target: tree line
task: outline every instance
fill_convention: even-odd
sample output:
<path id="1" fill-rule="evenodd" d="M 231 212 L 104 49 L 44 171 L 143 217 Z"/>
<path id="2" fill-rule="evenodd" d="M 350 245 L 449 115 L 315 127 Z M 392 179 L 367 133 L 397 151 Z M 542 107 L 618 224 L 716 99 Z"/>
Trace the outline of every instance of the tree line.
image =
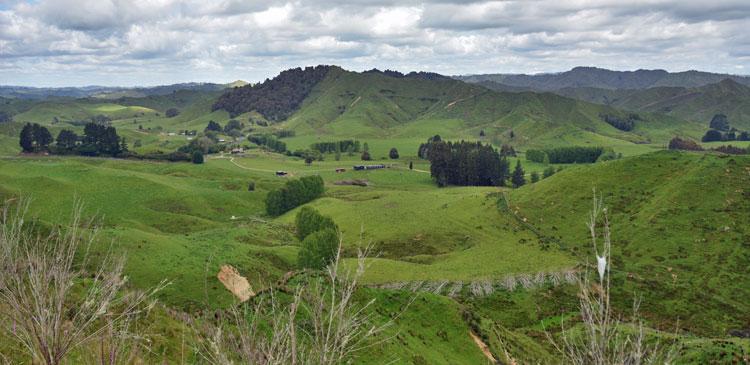
<path id="1" fill-rule="evenodd" d="M 552 163 L 556 164 L 561 163 L 595 163 L 605 151 L 603 147 L 571 146 L 566 147 L 559 147 L 544 149 L 530 149 L 526 151 L 526 159 L 533 162 L 542 163 Z"/>
<path id="2" fill-rule="evenodd" d="M 120 137 L 114 127 L 92 122 L 85 124 L 83 135 L 79 135 L 73 131 L 66 129 L 61 130 L 55 141 L 47 128 L 36 123 L 26 123 L 20 133 L 19 143 L 23 151 L 28 153 L 35 152 L 46 152 L 56 154 L 76 154 L 86 156 L 102 156 L 121 157 L 129 152 L 125 139 Z M 56 142 L 53 147 L 52 141 Z"/>
<path id="3" fill-rule="evenodd" d="M 728 117 L 723 114 L 715 114 L 709 123 L 709 129 L 700 140 L 703 142 L 728 141 L 750 141 L 750 134 L 746 131 L 741 131 L 731 126 Z"/>
<path id="4" fill-rule="evenodd" d="M 279 153 L 283 153 L 287 151 L 287 147 L 284 141 L 280 141 L 275 135 L 262 134 L 264 135 L 249 135 L 248 138 L 249 141 L 257 145 L 265 147 L 270 150 Z"/>
<path id="5" fill-rule="evenodd" d="M 357 140 L 339 140 L 341 141 L 325 142 L 321 142 L 315 143 L 311 145 L 311 149 L 318 151 L 321 153 L 349 152 L 360 152 L 360 142 Z"/>
<path id="6" fill-rule="evenodd" d="M 640 115 L 631 113 L 624 118 L 612 115 L 604 114 L 599 117 L 607 123 L 616 128 L 623 131 L 630 131 L 634 129 L 636 121 L 641 120 Z"/>
<path id="7" fill-rule="evenodd" d="M 311 201 L 321 196 L 325 190 L 323 179 L 318 175 L 314 175 L 288 181 L 285 185 L 278 189 L 273 190 L 269 192 L 265 200 L 266 212 L 272 216 L 278 216 L 296 207 Z"/>

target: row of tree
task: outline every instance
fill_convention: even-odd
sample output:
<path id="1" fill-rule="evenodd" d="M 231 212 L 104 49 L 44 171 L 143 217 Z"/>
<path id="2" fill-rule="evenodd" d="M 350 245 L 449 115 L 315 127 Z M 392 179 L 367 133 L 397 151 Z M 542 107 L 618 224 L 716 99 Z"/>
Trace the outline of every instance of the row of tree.
<path id="1" fill-rule="evenodd" d="M 311 149 L 318 151 L 321 153 L 349 152 L 360 152 L 360 142 L 357 140 L 339 140 L 341 141 L 327 142 L 321 142 L 315 143 L 311 145 Z"/>
<path id="2" fill-rule="evenodd" d="M 567 147 L 559 147 L 544 149 L 530 149 L 526 151 L 526 159 L 533 162 L 549 164 L 547 163 L 552 163 L 556 164 L 561 163 L 595 163 L 606 150 L 602 147 L 572 146 Z"/>
<path id="3" fill-rule="evenodd" d="M 64 129 L 60 131 L 56 139 L 56 144 L 52 147 L 53 137 L 47 128 L 36 123 L 27 123 L 21 130 L 19 143 L 23 151 L 28 153 L 35 152 L 45 152 L 57 154 L 78 154 L 86 156 L 108 156 L 117 157 L 129 152 L 125 139 L 121 138 L 114 127 L 92 122 L 85 124 L 84 135 L 80 136 L 71 130 Z"/>
<path id="4" fill-rule="evenodd" d="M 278 216 L 296 207 L 311 201 L 319 197 L 325 192 L 324 181 L 319 175 L 314 175 L 288 181 L 285 185 L 278 189 L 270 191 L 267 196 L 265 202 L 267 213 L 272 216 Z"/>
<path id="5" fill-rule="evenodd" d="M 640 115 L 631 113 L 624 118 L 612 115 L 605 114 L 600 116 L 605 122 L 620 130 L 625 131 L 630 131 L 634 129 L 636 121 L 641 120 Z"/>
<path id="6" fill-rule="evenodd" d="M 257 145 L 262 146 L 272 151 L 279 153 L 283 153 L 287 151 L 287 147 L 285 142 L 279 140 L 273 135 L 264 134 L 262 135 L 252 135 L 248 136 L 248 140 L 253 143 Z"/>

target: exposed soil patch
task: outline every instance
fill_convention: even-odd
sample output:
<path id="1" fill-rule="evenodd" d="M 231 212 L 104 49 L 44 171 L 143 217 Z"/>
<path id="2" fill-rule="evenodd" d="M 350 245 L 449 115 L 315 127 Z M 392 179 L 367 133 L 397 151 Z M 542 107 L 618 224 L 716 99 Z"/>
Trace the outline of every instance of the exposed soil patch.
<path id="1" fill-rule="evenodd" d="M 218 280 L 237 298 L 242 302 L 244 302 L 256 295 L 246 278 L 240 275 L 236 269 L 230 265 L 222 265 L 217 275 Z"/>

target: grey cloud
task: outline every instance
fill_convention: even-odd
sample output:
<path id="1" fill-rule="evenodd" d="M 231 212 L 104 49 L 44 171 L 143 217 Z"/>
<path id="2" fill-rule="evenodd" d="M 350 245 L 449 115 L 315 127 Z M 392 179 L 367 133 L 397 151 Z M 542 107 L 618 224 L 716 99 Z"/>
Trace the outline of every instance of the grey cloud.
<path id="1" fill-rule="evenodd" d="M 580 64 L 629 69 L 656 67 L 677 70 L 691 68 L 740 73 L 750 73 L 749 46 L 745 33 L 750 25 L 750 2 L 717 0 L 709 4 L 691 1 L 665 0 L 518 1 L 318 0 L 261 1 L 223 0 L 218 1 L 186 0 L 135 1 L 119 0 L 41 0 L 31 3 L 2 0 L 0 7 L 0 78 L 16 83 L 61 82 L 112 83 L 142 84 L 165 81 L 176 82 L 210 78 L 214 81 L 228 81 L 239 78 L 255 81 L 269 77 L 286 67 L 328 63 L 360 70 L 374 67 L 407 70 L 420 69 L 448 73 L 560 71 Z"/>

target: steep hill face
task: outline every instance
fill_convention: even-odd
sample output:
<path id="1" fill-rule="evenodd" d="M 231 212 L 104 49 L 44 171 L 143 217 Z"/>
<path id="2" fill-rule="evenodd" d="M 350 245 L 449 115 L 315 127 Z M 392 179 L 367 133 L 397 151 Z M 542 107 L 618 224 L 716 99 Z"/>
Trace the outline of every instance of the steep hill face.
<path id="1" fill-rule="evenodd" d="M 750 77 L 724 74 L 719 74 L 696 71 L 689 71 L 672 73 L 662 70 L 615 71 L 593 67 L 576 67 L 569 71 L 559 73 L 527 75 L 523 74 L 493 74 L 458 76 L 458 79 L 469 82 L 493 81 L 507 86 L 527 88 L 540 91 L 552 91 L 567 88 L 574 88 L 589 87 L 605 89 L 643 89 L 655 87 L 698 87 L 713 83 L 717 83 L 727 78 L 746 85 L 750 85 Z"/>

